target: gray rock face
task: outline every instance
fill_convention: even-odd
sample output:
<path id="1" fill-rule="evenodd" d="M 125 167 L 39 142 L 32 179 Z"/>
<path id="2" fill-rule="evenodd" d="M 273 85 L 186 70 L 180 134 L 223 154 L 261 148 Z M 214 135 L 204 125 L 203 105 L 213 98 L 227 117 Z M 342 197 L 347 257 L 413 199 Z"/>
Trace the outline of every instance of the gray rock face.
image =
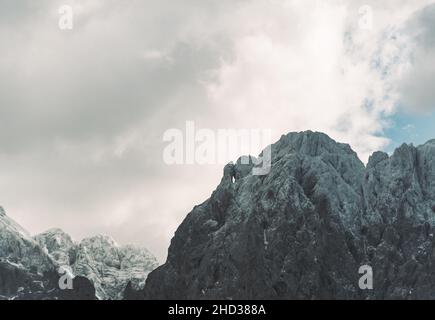
<path id="1" fill-rule="evenodd" d="M 75 279 L 75 286 L 74 290 L 60 290 L 58 285 L 59 277 L 57 272 L 58 264 L 48 252 L 45 247 L 41 246 L 39 242 L 31 237 L 28 232 L 7 216 L 4 210 L 0 206 L 0 300 L 5 299 L 24 299 L 28 300 L 51 299 L 95 299 L 95 290 L 89 280 L 79 277 Z M 56 245 L 57 250 L 61 251 L 60 246 Z M 54 247 L 54 243 L 50 244 Z"/>
<path id="2" fill-rule="evenodd" d="M 157 260 L 148 250 L 130 245 L 124 246 L 120 246 L 114 242 L 114 240 L 106 236 L 96 236 L 82 240 L 78 248 L 76 260 L 73 266 L 74 273 L 88 278 L 94 283 L 98 298 L 103 299 L 122 299 L 124 291 L 130 281 L 135 290 L 139 290 L 143 288 L 148 274 L 158 266 Z"/>
<path id="3" fill-rule="evenodd" d="M 59 266 L 69 266 L 75 276 L 81 276 L 90 280 L 95 287 L 96 295 L 99 299 L 105 300 L 110 299 L 122 299 L 124 291 L 130 281 L 133 290 L 138 290 L 143 289 L 148 273 L 158 266 L 156 258 L 146 249 L 129 245 L 123 246 L 119 246 L 114 240 L 107 236 L 100 235 L 84 239 L 78 244 L 74 243 L 69 235 L 59 229 L 52 229 L 34 237 L 41 246 Z"/>
<path id="4" fill-rule="evenodd" d="M 267 176 L 254 176 L 239 162 L 227 165 L 221 182 L 210 198 L 190 212 L 177 230 L 169 248 L 167 262 L 149 275 L 141 297 L 153 299 L 393 299 L 435 298 L 435 253 L 434 249 L 435 201 L 435 139 L 419 147 L 404 144 L 390 156 L 381 152 L 373 153 L 366 168 L 348 145 L 335 142 L 324 134 L 309 132 L 287 134 L 272 146 L 272 170 Z M 359 269 L 363 264 L 373 267 L 373 290 L 361 290 L 358 285 Z"/>
<path id="5" fill-rule="evenodd" d="M 416 147 L 404 144 L 396 150 L 390 158 L 385 157 L 377 159 L 373 156 L 369 161 L 362 187 L 363 210 L 362 221 L 362 232 L 364 236 L 367 255 L 375 271 L 375 280 L 377 284 L 383 291 L 375 290 L 373 297 L 421 299 L 435 299 L 435 255 L 433 238 L 435 221 L 435 141 L 431 140 L 422 146 Z"/>
<path id="6" fill-rule="evenodd" d="M 33 238 L 29 235 L 30 234 L 9 217 L 5 213 L 4 209 L 0 207 L 0 259 L 4 262 L 16 265 L 24 269 L 35 271 L 35 273 L 43 274 L 42 273 L 55 270 L 55 265 L 48 255 L 47 255 Z"/>
<path id="7" fill-rule="evenodd" d="M 42 233 L 35 236 L 34 239 L 51 257 L 58 265 L 63 266 L 69 266 L 74 264 L 77 250 L 77 245 L 73 241 L 69 235 L 60 229 L 56 228 L 45 231 Z"/>
<path id="8" fill-rule="evenodd" d="M 59 229 L 51 229 L 32 238 L 28 232 L 6 215 L 5 211 L 0 206 L 0 299 L 96 299 L 122 299 L 127 284 L 133 290 L 141 290 L 144 286 L 146 278 L 149 272 L 158 266 L 157 259 L 145 249 L 129 245 L 125 246 L 118 246 L 111 238 L 103 236 L 97 236 L 85 239 L 78 244 L 73 241 L 69 235 Z M 61 290 L 58 283 L 60 267 L 70 267 L 74 277 L 74 290 Z"/>
<path id="9" fill-rule="evenodd" d="M 30 236 L 27 231 L 20 227 L 17 223 L 7 216 L 3 208 L 0 206 L 0 299 L 6 299 L 15 298 L 23 294 L 36 291 L 44 291 L 49 285 L 47 279 L 42 275 L 55 271 L 55 266 L 49 257 Z"/>

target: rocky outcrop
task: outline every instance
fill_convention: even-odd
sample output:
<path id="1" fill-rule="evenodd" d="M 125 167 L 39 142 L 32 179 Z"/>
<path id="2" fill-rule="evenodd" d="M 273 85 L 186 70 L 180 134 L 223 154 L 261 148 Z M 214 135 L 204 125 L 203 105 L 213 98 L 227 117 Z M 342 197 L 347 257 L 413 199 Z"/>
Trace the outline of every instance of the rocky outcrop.
<path id="1" fill-rule="evenodd" d="M 84 239 L 79 243 L 75 243 L 68 234 L 59 229 L 51 229 L 35 236 L 31 237 L 28 232 L 6 215 L 5 211 L 0 206 L 0 299 L 63 299 L 74 300 L 103 299 L 122 299 L 127 285 L 131 290 L 136 291 L 143 289 L 148 273 L 158 266 L 156 258 L 146 249 L 129 245 L 119 246 L 108 236 L 97 236 Z M 73 279 L 73 288 L 62 290 L 59 285 L 59 280 L 64 274 L 67 269 Z"/>
<path id="2" fill-rule="evenodd" d="M 107 236 L 100 235 L 84 239 L 79 243 L 74 243 L 69 235 L 58 229 L 52 229 L 34 237 L 41 246 L 59 266 L 65 266 L 70 267 L 74 275 L 84 277 L 90 280 L 95 287 L 97 297 L 102 300 L 113 299 L 122 299 L 125 289 L 129 283 L 134 290 L 138 290 L 143 289 L 148 273 L 158 266 L 156 258 L 146 249 L 129 245 L 123 246 L 118 245 L 114 240 Z"/>
<path id="3" fill-rule="evenodd" d="M 0 299 L 29 300 L 57 299 L 80 300 L 95 299 L 95 290 L 91 282 L 84 278 L 74 278 L 74 288 L 71 290 L 61 290 L 58 284 L 60 276 L 57 272 L 59 267 L 56 262 L 40 244 L 31 237 L 28 232 L 7 216 L 4 210 L 0 206 Z"/>
<path id="4" fill-rule="evenodd" d="M 55 273 L 56 267 L 52 260 L 30 236 L 27 231 L 22 228 L 5 213 L 4 209 L 0 207 L 0 295 L 3 299 L 15 297 L 35 292 L 46 292 L 51 289 L 51 277 L 46 275 Z"/>
<path id="5" fill-rule="evenodd" d="M 104 236 L 98 236 L 85 239 L 81 242 L 78 249 L 76 261 L 73 268 L 75 274 L 82 275 L 90 279 L 95 285 L 97 292 L 97 296 L 101 299 L 122 299 L 124 290 L 129 282 L 135 290 L 139 290 L 143 288 L 149 272 L 155 269 L 158 265 L 156 258 L 147 249 L 131 246 L 120 246 L 113 241 L 110 237 Z"/>
<path id="6" fill-rule="evenodd" d="M 24 269 L 32 270 L 36 273 L 42 273 L 55 270 L 55 266 L 50 258 L 32 238 L 26 230 L 25 230 L 13 220 L 7 216 L 3 208 L 0 207 L 0 258 L 5 262 L 17 265 Z"/>
<path id="7" fill-rule="evenodd" d="M 372 155 L 366 167 L 348 145 L 335 142 L 326 135 L 309 131 L 287 134 L 272 146 L 272 166 L 269 175 L 257 176 L 251 174 L 252 165 L 230 164 L 225 167 L 222 181 L 209 199 L 191 211 L 177 230 L 169 248 L 167 261 L 148 276 L 145 289 L 136 295 L 129 290 L 129 296 L 152 299 L 397 299 L 410 299 L 435 298 L 435 244 L 434 240 L 435 214 L 435 139 L 421 146 L 403 145 L 390 156 L 379 151 Z M 358 271 L 363 264 L 373 268 L 374 281 L 372 290 L 362 290 L 357 283 L 361 275 Z"/>
<path id="8" fill-rule="evenodd" d="M 404 144 L 393 152 L 391 158 L 384 154 L 376 153 L 370 158 L 362 185 L 363 212 L 361 233 L 364 240 L 366 259 L 373 266 L 376 284 L 372 297 L 381 298 L 435 299 L 435 253 L 434 249 L 435 203 L 435 140 L 432 140 L 418 147 Z"/>
<path id="9" fill-rule="evenodd" d="M 35 236 L 34 235 L 34 240 L 42 247 L 59 266 L 69 266 L 74 264 L 77 251 L 77 246 L 69 235 L 62 230 L 58 228 L 53 228 Z"/>

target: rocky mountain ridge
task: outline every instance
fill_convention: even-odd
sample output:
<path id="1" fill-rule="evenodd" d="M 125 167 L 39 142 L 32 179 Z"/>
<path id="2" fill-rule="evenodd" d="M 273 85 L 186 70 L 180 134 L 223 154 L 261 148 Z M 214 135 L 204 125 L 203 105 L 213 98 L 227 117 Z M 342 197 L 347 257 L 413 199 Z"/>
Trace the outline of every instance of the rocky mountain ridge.
<path id="1" fill-rule="evenodd" d="M 47 253 L 57 262 L 59 266 L 65 266 L 70 267 L 74 275 L 84 276 L 94 284 L 96 291 L 96 296 L 102 300 L 116 300 L 123 299 L 123 291 L 130 282 L 134 289 L 139 290 L 143 288 L 148 273 L 157 267 L 158 263 L 155 257 L 145 248 L 129 245 L 120 246 L 113 239 L 108 236 L 99 235 L 86 238 L 76 244 L 68 234 L 59 229 L 52 229 L 33 237 Z"/>
<path id="2" fill-rule="evenodd" d="M 60 276 L 57 271 L 57 264 L 39 245 L 29 234 L 29 233 L 7 215 L 2 207 L 0 207 L 0 299 L 9 299 L 20 300 L 65 299 L 74 300 L 95 299 L 95 290 L 91 282 L 85 278 L 81 277 L 76 277 L 74 290 L 63 291 L 59 288 L 58 283 Z"/>
<path id="3" fill-rule="evenodd" d="M 148 273 L 157 267 L 158 263 L 155 257 L 146 249 L 130 245 L 120 246 L 111 238 L 107 236 L 98 235 L 93 237 L 85 238 L 73 248 L 74 254 L 74 259 L 70 265 L 74 274 L 83 276 L 91 280 L 96 289 L 97 297 L 102 300 L 113 299 L 122 299 L 124 290 L 129 282 L 137 290 L 143 289 Z M 51 252 L 52 248 L 48 248 L 48 252 Z"/>
<path id="4" fill-rule="evenodd" d="M 32 237 L 27 231 L 6 215 L 4 209 L 0 207 L 0 298 L 9 299 L 122 299 L 126 285 L 135 290 L 143 288 L 148 273 L 158 265 L 156 258 L 144 248 L 129 245 L 119 246 L 114 240 L 109 237 L 101 235 L 87 238 L 78 243 L 74 242 L 71 237 L 60 229 L 52 229 Z M 74 277 L 74 290 L 60 290 L 58 283 L 59 277 L 63 275 L 58 273 L 61 267 L 72 271 Z"/>
<path id="5" fill-rule="evenodd" d="M 252 164 L 243 164 L 240 160 L 225 167 L 221 182 L 208 200 L 194 207 L 177 230 L 169 248 L 167 261 L 148 276 L 145 289 L 140 292 L 129 292 L 129 296 L 148 299 L 435 299 L 435 139 L 417 147 L 405 144 L 396 149 L 391 156 L 382 152 L 374 152 L 366 167 L 348 145 L 336 142 L 323 133 L 307 131 L 285 135 L 272 146 L 272 164 L 270 174 L 262 176 L 251 175 Z M 364 264 L 373 269 L 373 289 L 364 290 L 359 287 L 359 269 Z"/>

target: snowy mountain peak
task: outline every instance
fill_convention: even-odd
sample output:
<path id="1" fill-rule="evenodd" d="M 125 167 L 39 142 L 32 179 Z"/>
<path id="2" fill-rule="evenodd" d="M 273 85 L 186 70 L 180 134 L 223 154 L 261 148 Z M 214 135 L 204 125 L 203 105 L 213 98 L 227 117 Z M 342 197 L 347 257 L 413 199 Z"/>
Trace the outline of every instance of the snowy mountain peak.
<path id="1" fill-rule="evenodd" d="M 0 229 L 2 229 L 2 226 L 5 232 L 7 231 L 13 233 L 20 234 L 21 237 L 25 238 L 30 241 L 31 239 L 29 232 L 23 228 L 11 218 L 7 216 L 5 211 L 2 207 L 2 214 L 0 214 Z"/>
<path id="2" fill-rule="evenodd" d="M 40 290 L 48 284 L 43 275 L 53 273 L 55 273 L 55 264 L 49 255 L 30 237 L 29 233 L 25 230 L 12 219 L 6 215 L 3 207 L 0 216 L 0 295 L 9 294 L 16 296 L 18 287 L 22 287 L 22 294 L 31 290 Z"/>
<path id="3" fill-rule="evenodd" d="M 90 247 L 119 247 L 119 246 L 115 240 L 111 237 L 107 235 L 104 235 L 100 234 L 98 235 L 97 235 L 85 238 L 81 241 L 81 245 L 87 246 Z"/>
<path id="4" fill-rule="evenodd" d="M 66 293 L 59 291 L 57 287 L 57 272 L 61 266 L 70 266 L 77 280 L 83 282 L 91 297 L 96 295 L 99 299 L 122 299 L 127 284 L 138 290 L 144 286 L 148 273 L 158 266 L 157 260 L 146 248 L 130 245 L 120 246 L 109 236 L 101 235 L 85 238 L 79 243 L 75 243 L 67 233 L 58 228 L 50 229 L 33 237 L 18 224 L 5 214 L 4 209 L 0 207 L 0 298 L 5 295 L 15 297 L 21 296 L 17 293 L 18 288 L 29 285 L 26 289 L 29 296 L 33 296 L 37 291 L 43 295 L 43 290 L 37 284 L 49 281 L 53 292 L 59 297 Z M 49 279 L 43 278 L 46 273 L 51 275 Z M 92 284 L 95 289 L 95 294 L 92 293 Z"/>
<path id="5" fill-rule="evenodd" d="M 94 285 L 98 299 L 122 299 L 125 288 L 130 281 L 133 287 L 137 289 L 143 288 L 148 273 L 158 266 L 157 259 L 146 249 L 141 247 L 130 245 L 119 246 L 112 237 L 105 235 L 98 235 L 85 238 L 78 243 L 74 243 L 69 235 L 59 229 L 51 229 L 34 237 L 39 243 L 59 265 L 70 265 L 75 276 L 82 276 L 88 278 Z"/>
<path id="6" fill-rule="evenodd" d="M 53 228 L 35 236 L 34 237 L 35 241 L 49 254 L 56 263 L 60 266 L 70 265 L 74 260 L 76 246 L 70 236 L 62 230 L 58 228 Z"/>

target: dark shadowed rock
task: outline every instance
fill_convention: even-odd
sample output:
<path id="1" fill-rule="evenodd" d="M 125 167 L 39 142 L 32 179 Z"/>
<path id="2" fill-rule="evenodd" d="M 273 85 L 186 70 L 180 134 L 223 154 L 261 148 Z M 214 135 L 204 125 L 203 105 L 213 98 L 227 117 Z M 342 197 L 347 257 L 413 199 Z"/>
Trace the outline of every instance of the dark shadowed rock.
<path id="1" fill-rule="evenodd" d="M 80 276 L 76 276 L 73 281 L 74 285 L 73 284 L 73 289 L 69 290 L 59 290 L 58 297 L 62 300 L 96 300 L 96 291 L 91 281 L 84 277 Z"/>
<path id="2" fill-rule="evenodd" d="M 390 156 L 381 152 L 373 153 L 366 168 L 348 145 L 335 142 L 326 135 L 309 131 L 282 136 L 272 147 L 272 168 L 267 176 L 255 176 L 239 163 L 226 165 L 221 182 L 210 198 L 190 212 L 177 230 L 169 248 L 167 262 L 149 274 L 142 296 L 149 299 L 387 299 L 393 298 L 406 299 L 435 298 L 434 212 L 435 198 L 435 143 L 429 142 L 421 146 L 403 145 Z M 366 264 L 372 266 L 374 274 L 374 290 L 359 289 L 359 267 Z"/>
<path id="3" fill-rule="evenodd" d="M 139 290 L 135 289 L 131 282 L 128 282 L 124 292 L 124 300 L 142 300 L 145 298 L 142 290 Z"/>

